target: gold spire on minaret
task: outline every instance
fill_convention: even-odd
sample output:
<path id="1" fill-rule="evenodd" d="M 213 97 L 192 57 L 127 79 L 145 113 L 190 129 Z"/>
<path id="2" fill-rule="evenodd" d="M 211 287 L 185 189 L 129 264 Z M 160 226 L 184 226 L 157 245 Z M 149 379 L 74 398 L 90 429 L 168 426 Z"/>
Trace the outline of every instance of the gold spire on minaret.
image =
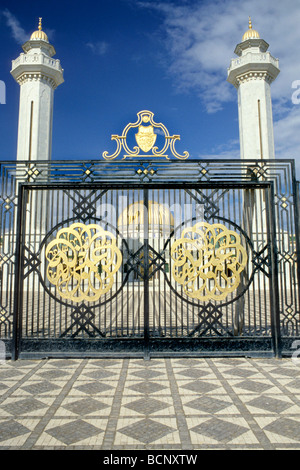
<path id="1" fill-rule="evenodd" d="M 252 23 L 250 15 L 249 17 L 249 28 L 245 33 L 243 36 L 242 41 L 244 41 L 248 39 L 259 39 L 260 37 L 259 33 L 256 30 L 252 29 Z"/>
<path id="2" fill-rule="evenodd" d="M 43 41 L 49 42 L 46 34 L 43 30 L 42 32 L 42 19 L 40 16 L 39 21 L 38 30 L 32 33 L 30 40 L 45 40 Z"/>

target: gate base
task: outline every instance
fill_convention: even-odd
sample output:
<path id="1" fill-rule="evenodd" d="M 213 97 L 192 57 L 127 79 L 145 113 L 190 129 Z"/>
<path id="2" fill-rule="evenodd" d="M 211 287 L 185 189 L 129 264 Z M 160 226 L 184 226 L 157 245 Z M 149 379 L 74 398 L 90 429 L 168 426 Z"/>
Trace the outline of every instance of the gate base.
<path id="1" fill-rule="evenodd" d="M 68 340 L 64 339 L 56 340 L 36 340 L 22 339 L 20 346 L 20 350 L 16 357 L 20 359 L 77 358 L 143 358 L 146 360 L 152 358 L 165 357 L 257 357 L 280 357 L 280 354 L 275 351 L 272 342 L 272 338 L 209 338 L 211 339 L 195 338 L 191 339 L 187 338 L 173 339 L 167 338 L 151 339 L 147 342 L 143 339 L 138 339 L 85 340 L 79 339 Z"/>

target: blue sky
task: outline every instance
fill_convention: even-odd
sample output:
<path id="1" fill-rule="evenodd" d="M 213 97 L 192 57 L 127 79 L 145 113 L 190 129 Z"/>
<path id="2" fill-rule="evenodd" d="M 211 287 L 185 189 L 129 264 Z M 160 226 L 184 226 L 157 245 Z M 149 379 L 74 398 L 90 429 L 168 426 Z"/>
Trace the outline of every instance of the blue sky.
<path id="1" fill-rule="evenodd" d="M 269 50 L 279 61 L 281 72 L 272 88 L 276 157 L 300 159 L 300 104 L 293 103 L 292 98 L 296 91 L 291 85 L 300 79 L 300 59 L 299 55 L 300 33 L 300 0 L 263 0 L 223 0 L 147 0 L 58 1 L 46 2 L 0 0 L 0 37 L 2 46 L 0 52 L 0 79 L 6 83 L 6 105 L 0 105 L 0 160 L 12 160 L 16 159 L 16 149 L 19 97 L 19 86 L 10 75 L 11 63 L 22 51 L 21 46 L 37 28 L 39 16 L 43 18 L 43 27 L 55 49 L 64 71 L 65 82 L 56 89 L 54 103 L 53 142 L 52 159 L 100 159 L 104 149 L 111 153 L 116 149 L 110 134 L 120 134 L 127 123 L 136 121 L 136 113 L 145 109 L 153 111 L 155 121 L 164 123 L 171 134 L 180 134 L 181 140 L 176 146 L 178 153 L 188 150 L 192 158 L 239 158 L 238 112 L 236 89 L 226 81 L 228 68 L 236 45 L 248 27 L 248 15 L 252 17 L 253 26 L 270 45 Z"/>

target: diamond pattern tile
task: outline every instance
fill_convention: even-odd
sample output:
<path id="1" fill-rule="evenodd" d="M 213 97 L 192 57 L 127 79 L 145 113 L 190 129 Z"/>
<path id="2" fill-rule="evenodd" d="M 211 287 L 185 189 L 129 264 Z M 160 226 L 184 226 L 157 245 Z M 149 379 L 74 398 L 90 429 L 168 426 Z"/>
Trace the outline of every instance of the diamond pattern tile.
<path id="1" fill-rule="evenodd" d="M 166 425 L 160 423 L 151 419 L 146 418 L 136 422 L 119 430 L 119 431 L 127 436 L 139 441 L 145 444 L 149 444 L 175 431 L 176 430 Z"/>
<path id="2" fill-rule="evenodd" d="M 61 388 L 60 387 L 52 383 L 47 381 L 42 381 L 44 382 L 34 382 L 31 384 L 26 386 L 20 387 L 25 391 L 35 395 L 37 394 L 41 394 L 55 390 L 59 390 Z"/>
<path id="3" fill-rule="evenodd" d="M 46 370 L 48 371 L 44 371 L 38 374 L 39 376 L 48 380 L 59 379 L 65 378 L 69 377 L 70 373 L 68 371 L 64 370 Z"/>
<path id="4" fill-rule="evenodd" d="M 170 405 L 161 401 L 150 398 L 142 398 L 138 400 L 137 400 L 125 405 L 125 408 L 128 408 L 133 410 L 139 413 L 147 415 L 159 411 L 166 409 L 170 406 Z"/>
<path id="5" fill-rule="evenodd" d="M 290 387 L 295 389 L 299 391 L 300 391 L 300 378 L 299 380 L 298 378 L 288 383 L 287 385 L 288 389 Z"/>
<path id="6" fill-rule="evenodd" d="M 33 398 L 28 398 L 20 400 L 2 406 L 3 409 L 13 415 L 18 416 L 33 412 L 33 411 L 40 410 L 47 407 L 48 406 L 43 403 Z"/>
<path id="7" fill-rule="evenodd" d="M 129 387 L 128 386 L 129 389 L 140 393 L 147 394 L 155 393 L 164 389 L 166 389 L 166 386 L 164 386 L 155 382 L 150 382 L 146 381 L 144 382 L 140 382 Z"/>
<path id="8" fill-rule="evenodd" d="M 245 369 L 241 368 L 232 368 L 234 369 L 226 370 L 226 375 L 230 375 L 247 378 L 256 373 L 256 371 L 254 370 Z"/>
<path id="9" fill-rule="evenodd" d="M 182 359 L 176 360 L 176 365 L 180 365 L 188 367 L 199 366 L 199 359 L 185 358 L 187 359 Z"/>
<path id="10" fill-rule="evenodd" d="M 18 378 L 18 376 L 22 375 L 22 372 L 21 372 L 17 370 L 12 369 L 8 369 L 3 371 L 0 370 L 0 381 L 2 380 L 9 379 L 13 379 Z"/>
<path id="11" fill-rule="evenodd" d="M 163 375 L 162 372 L 155 370 L 149 369 L 145 369 L 143 370 L 135 371 L 131 373 L 132 375 L 133 376 L 134 376 L 145 379 L 151 379 L 156 378 Z"/>
<path id="12" fill-rule="evenodd" d="M 90 362 L 90 366 L 97 367 L 106 368 L 113 367 L 117 365 L 121 365 L 121 361 L 106 359 L 102 360 L 98 360 L 94 361 L 94 360 Z"/>
<path id="13" fill-rule="evenodd" d="M 67 445 L 70 445 L 83 440 L 99 434 L 103 433 L 103 430 L 83 420 L 77 420 L 51 428 L 46 430 L 47 433 L 56 439 Z"/>
<path id="14" fill-rule="evenodd" d="M 240 436 L 249 430 L 248 428 L 223 420 L 216 418 L 211 418 L 211 419 L 192 428 L 191 430 L 197 433 L 214 439 L 222 443 L 227 443 Z"/>
<path id="15" fill-rule="evenodd" d="M 290 418 L 281 418 L 274 421 L 263 428 L 266 431 L 268 431 L 280 436 L 286 437 L 294 440 L 300 442 L 300 431 L 299 433 L 300 426 L 300 422 Z"/>
<path id="16" fill-rule="evenodd" d="M 100 394 L 109 390 L 113 390 L 111 389 L 114 388 L 106 383 L 98 382 L 88 382 L 81 385 L 74 387 L 76 389 L 87 394 L 94 395 Z"/>
<path id="17" fill-rule="evenodd" d="M 295 368 L 291 369 L 291 368 L 278 367 L 278 368 L 273 369 L 269 372 L 272 374 L 277 374 L 282 376 L 291 377 L 299 377 L 299 368 Z"/>
<path id="18" fill-rule="evenodd" d="M 262 382 L 251 380 L 246 380 L 236 384 L 234 386 L 242 389 L 246 391 L 255 392 L 260 393 L 271 389 L 274 386 Z"/>
<path id="19" fill-rule="evenodd" d="M 1 421 L 0 422 L 0 441 L 3 441 L 19 437 L 30 432 L 30 430 L 26 427 L 16 421 L 12 419 L 11 420 Z"/>
<path id="20" fill-rule="evenodd" d="M 209 373 L 209 372 L 199 369 L 195 368 L 192 368 L 188 369 L 178 372 L 179 375 L 182 376 L 196 379 L 201 378 L 208 375 Z"/>
<path id="21" fill-rule="evenodd" d="M 72 360 L 66 359 L 62 359 L 60 360 L 52 360 L 49 364 L 54 367 L 61 368 L 68 368 L 73 366 L 76 365 L 76 362 Z"/>
<path id="22" fill-rule="evenodd" d="M 127 450 L 146 449 L 176 452 L 180 449 L 281 449 L 300 449 L 300 368 L 292 365 L 291 358 L 279 361 L 274 359 L 262 360 L 243 358 L 171 358 L 150 360 L 136 359 L 54 359 L 26 361 L 7 361 L 0 366 L 0 450 L 15 448 L 27 450 L 54 448 Z"/>
<path id="23" fill-rule="evenodd" d="M 230 406 L 232 406 L 232 403 L 213 397 L 209 396 L 201 396 L 201 397 L 186 403 L 186 406 L 193 409 L 207 413 L 216 413 L 221 411 L 224 410 Z"/>
<path id="24" fill-rule="evenodd" d="M 272 412 L 273 413 L 280 413 L 286 410 L 292 406 L 293 406 L 293 403 L 290 403 L 276 398 L 270 397 L 265 395 L 258 398 L 256 398 L 247 403 L 247 405 L 253 406 L 260 409 Z"/>
<path id="25" fill-rule="evenodd" d="M 116 375 L 114 372 L 110 372 L 105 370 L 96 370 L 84 374 L 84 376 L 89 378 L 96 379 L 105 379 L 109 377 L 111 378 Z"/>
<path id="26" fill-rule="evenodd" d="M 197 381 L 191 382 L 187 384 L 181 386 L 181 388 L 192 391 L 198 393 L 206 393 L 216 389 L 217 388 L 216 385 L 209 382 L 206 382 L 198 380 Z"/>
<path id="27" fill-rule="evenodd" d="M 87 399 L 81 399 L 71 403 L 63 405 L 63 409 L 64 408 L 68 410 L 79 415 L 85 415 L 91 413 L 95 413 L 103 409 L 108 407 L 108 405 L 96 400 L 89 398 L 85 398 Z"/>

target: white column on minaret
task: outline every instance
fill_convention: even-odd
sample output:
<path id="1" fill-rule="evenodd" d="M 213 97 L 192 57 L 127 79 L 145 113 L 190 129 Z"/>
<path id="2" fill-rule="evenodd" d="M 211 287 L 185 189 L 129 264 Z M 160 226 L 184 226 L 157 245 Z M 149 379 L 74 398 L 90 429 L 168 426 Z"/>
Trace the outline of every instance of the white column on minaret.
<path id="1" fill-rule="evenodd" d="M 29 171 L 34 171 L 38 161 L 51 161 L 52 139 L 53 105 L 54 91 L 63 81 L 63 70 L 58 59 L 53 58 L 56 52 L 54 48 L 49 42 L 48 38 L 42 27 L 40 18 L 38 30 L 33 33 L 30 38 L 22 47 L 24 52 L 16 59 L 12 61 L 12 67 L 11 74 L 20 86 L 20 95 L 17 152 L 18 170 L 24 170 L 24 180 L 32 182 L 38 180 L 38 173 L 34 173 L 34 178 L 28 178 Z M 31 191 L 27 200 L 23 205 L 26 212 L 25 221 L 25 232 L 24 237 L 26 245 L 34 253 L 38 251 L 40 244 L 46 233 L 47 219 L 43 206 L 47 204 L 42 191 Z M 27 290 L 36 289 L 36 277 L 33 271 L 27 278 L 23 288 Z M 41 273 L 45 268 L 45 260 L 42 258 L 40 268 Z M 16 225 L 14 231 L 14 238 L 16 233 Z M 44 171 L 43 177 L 47 176 Z M 19 162 L 24 161 L 24 165 Z"/>
<path id="2" fill-rule="evenodd" d="M 53 106 L 54 89 L 63 82 L 63 70 L 58 59 L 51 58 L 55 55 L 55 48 L 49 43 L 47 35 L 42 31 L 41 20 L 40 18 L 39 29 L 32 34 L 30 40 L 23 45 L 23 51 L 17 59 L 12 62 L 12 67 L 11 74 L 20 86 L 19 124 L 18 130 L 17 160 L 51 160 L 52 136 Z"/>
<path id="3" fill-rule="evenodd" d="M 249 20 L 249 29 L 244 35 L 241 43 L 236 46 L 235 52 L 239 58 L 232 59 L 228 72 L 228 81 L 235 86 L 238 91 L 238 102 L 240 145 L 241 159 L 275 159 L 271 92 L 270 85 L 276 78 L 279 73 L 279 62 L 267 50 L 269 46 L 252 27 L 251 20 Z"/>

